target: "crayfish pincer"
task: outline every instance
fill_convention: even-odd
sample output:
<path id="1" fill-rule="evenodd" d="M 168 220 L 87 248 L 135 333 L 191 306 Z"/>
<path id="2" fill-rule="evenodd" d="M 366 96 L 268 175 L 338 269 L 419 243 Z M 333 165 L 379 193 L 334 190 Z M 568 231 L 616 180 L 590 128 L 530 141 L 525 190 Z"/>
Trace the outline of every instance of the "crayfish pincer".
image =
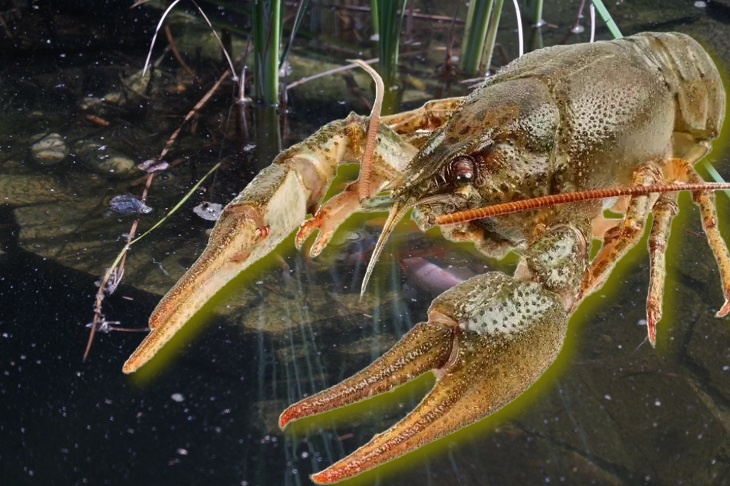
<path id="1" fill-rule="evenodd" d="M 358 450 L 313 477 L 316 482 L 329 483 L 348 478 L 397 457 L 482 418 L 510 402 L 536 381 L 560 352 L 569 316 L 586 295 L 600 287 L 618 260 L 640 240 L 648 215 L 654 214 L 649 243 L 651 267 L 647 314 L 649 340 L 653 345 L 661 312 L 665 267 L 664 252 L 679 190 L 691 190 L 700 209 L 703 227 L 719 268 L 726 301 L 716 315 L 723 317 L 730 311 L 730 255 L 718 229 L 713 190 L 723 185 L 703 183 L 692 166 L 709 151 L 724 119 L 725 93 L 716 67 L 702 47 L 688 36 L 676 33 L 645 33 L 618 40 L 541 49 L 512 62 L 467 97 L 427 102 L 421 109 L 381 118 L 354 115 L 328 124 L 306 140 L 282 152 L 224 211 L 202 256 L 163 299 L 150 317 L 151 332 L 123 367 L 128 374 L 144 364 L 219 289 L 298 228 L 297 246 L 316 230 L 318 235 L 310 253 L 318 255 L 340 223 L 354 212 L 365 209 L 374 193 L 389 191 L 393 206 L 371 260 L 373 265 L 389 233 L 408 211 L 423 230 L 437 224 L 449 240 L 471 242 L 485 255 L 496 258 L 515 250 L 522 258 L 513 276 L 495 271 L 473 277 L 438 296 L 429 308 L 427 321 L 419 323 L 386 354 L 359 373 L 341 383 L 292 405 L 281 414 L 280 425 L 379 394 L 431 370 L 438 377 L 434 388 L 410 414 Z M 341 162 L 359 161 L 366 155 L 369 177 L 357 180 L 325 204 L 320 203 Z M 589 251 L 593 238 L 603 245 L 592 260 Z M 604 208 L 624 215 L 615 219 L 604 218 Z"/>

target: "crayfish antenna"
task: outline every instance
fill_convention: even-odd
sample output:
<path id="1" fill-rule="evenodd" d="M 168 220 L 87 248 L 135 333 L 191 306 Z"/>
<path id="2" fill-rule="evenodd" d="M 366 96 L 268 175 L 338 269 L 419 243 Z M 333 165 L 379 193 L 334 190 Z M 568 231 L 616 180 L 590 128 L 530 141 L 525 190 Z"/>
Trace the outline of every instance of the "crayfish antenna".
<path id="1" fill-rule="evenodd" d="M 369 65 L 361 60 L 357 59 L 351 61 L 367 72 L 372 78 L 376 86 L 375 97 L 369 119 L 368 132 L 360 168 L 358 191 L 360 200 L 368 199 L 373 195 L 371 188 L 372 184 L 373 156 L 379 130 L 380 116 L 384 93 L 384 82 L 378 73 Z"/>
<path id="2" fill-rule="evenodd" d="M 700 192 L 726 190 L 730 190 L 730 183 L 676 183 L 674 184 L 660 184 L 641 186 L 616 187 L 554 194 L 521 200 L 495 204 L 483 207 L 458 211 L 433 218 L 432 224 L 442 225 L 462 223 L 506 214 L 531 210 L 562 204 L 572 203 L 589 200 L 603 199 L 621 196 L 640 196 L 655 193 L 660 194 L 664 193 L 685 191 Z M 730 312 L 730 304 L 726 304 L 722 309 Z"/>

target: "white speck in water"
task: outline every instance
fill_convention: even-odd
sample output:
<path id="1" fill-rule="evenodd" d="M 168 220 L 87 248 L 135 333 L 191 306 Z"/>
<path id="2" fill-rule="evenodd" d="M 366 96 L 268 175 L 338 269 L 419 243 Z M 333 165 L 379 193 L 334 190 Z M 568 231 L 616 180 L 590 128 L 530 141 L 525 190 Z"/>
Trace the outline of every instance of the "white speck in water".
<path id="1" fill-rule="evenodd" d="M 707 2 L 703 1 L 695 1 L 694 3 L 694 7 L 699 8 L 706 8 L 707 6 Z"/>
<path id="2" fill-rule="evenodd" d="M 662 405 L 661 401 L 658 399 L 656 399 L 654 403 L 654 405 L 658 407 Z"/>
<path id="3" fill-rule="evenodd" d="M 188 450 L 183 448 L 178 448 L 177 450 L 177 454 L 183 456 L 187 456 L 188 454 Z"/>
<path id="4" fill-rule="evenodd" d="M 726 365 L 725 364 L 722 368 L 723 371 L 726 371 L 730 370 L 730 366 Z"/>
<path id="5" fill-rule="evenodd" d="M 175 393 L 171 395 L 171 399 L 176 402 L 180 403 L 184 401 L 185 400 L 184 396 L 180 393 Z"/>
<path id="6" fill-rule="evenodd" d="M 645 327 L 647 324 L 647 320 L 645 319 L 639 319 L 641 320 L 637 321 L 637 325 L 640 326 Z"/>
<path id="7" fill-rule="evenodd" d="M 607 394 L 605 396 L 604 394 L 604 399 L 608 400 L 608 401 L 612 400 L 612 399 L 611 395 Z"/>
<path id="8" fill-rule="evenodd" d="M 305 452 L 302 452 L 301 457 L 303 459 L 307 459 L 309 457 L 309 453 L 307 451 L 303 451 Z"/>

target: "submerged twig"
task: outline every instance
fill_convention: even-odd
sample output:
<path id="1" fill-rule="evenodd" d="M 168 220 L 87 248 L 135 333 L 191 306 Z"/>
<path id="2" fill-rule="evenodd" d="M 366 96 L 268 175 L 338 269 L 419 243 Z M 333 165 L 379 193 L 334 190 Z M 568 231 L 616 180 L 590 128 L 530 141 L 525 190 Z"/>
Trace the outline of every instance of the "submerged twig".
<path id="1" fill-rule="evenodd" d="M 110 267 L 106 271 L 99 283 L 99 288 L 96 294 L 94 306 L 94 315 L 89 336 L 82 361 L 87 359 L 96 331 L 107 321 L 102 311 L 103 301 L 109 287 L 109 282 L 113 281 L 113 290 L 117 287 L 123 275 L 127 252 L 131 246 L 156 228 L 178 209 L 189 198 L 205 179 L 219 167 L 219 162 L 189 191 L 181 201 L 168 212 L 165 216 L 142 235 L 135 238 L 140 219 L 135 219 L 127 235 L 125 244 Z M 163 160 L 165 156 L 178 136 L 185 123 L 206 103 L 219 87 L 224 80 L 229 76 L 231 72 L 225 71 L 214 85 L 188 113 L 181 124 L 170 137 L 157 160 Z M 155 172 L 150 172 L 147 176 L 145 186 L 142 193 L 141 202 L 145 201 L 148 195 Z"/>
<path id="2" fill-rule="evenodd" d="M 175 58 L 184 70 L 188 72 L 194 82 L 198 83 L 198 78 L 196 74 L 187 64 L 182 57 L 178 50 L 173 38 L 171 30 L 169 25 L 165 25 L 164 31 L 169 45 L 172 53 Z"/>

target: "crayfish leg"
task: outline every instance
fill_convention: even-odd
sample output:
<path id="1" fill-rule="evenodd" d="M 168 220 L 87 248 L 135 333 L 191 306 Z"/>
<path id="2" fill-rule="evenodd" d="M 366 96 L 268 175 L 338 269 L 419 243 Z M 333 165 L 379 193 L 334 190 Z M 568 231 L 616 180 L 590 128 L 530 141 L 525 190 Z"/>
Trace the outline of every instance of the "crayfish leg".
<path id="1" fill-rule="evenodd" d="M 656 343 L 656 331 L 657 323 L 661 320 L 666 268 L 666 249 L 672 220 L 678 211 L 676 202 L 678 193 L 665 193 L 660 196 L 653 207 L 653 221 L 648 243 L 650 256 L 650 277 L 647 301 L 647 326 L 648 340 L 653 347 Z"/>
<path id="2" fill-rule="evenodd" d="M 602 286 L 616 263 L 636 244 L 643 234 L 646 219 L 658 195 L 645 195 L 630 198 L 623 221 L 605 232 L 603 244 L 599 252 L 593 260 L 581 283 L 579 294 L 575 303 L 576 307 L 584 297 Z M 657 184 L 663 182 L 662 174 L 655 162 L 642 165 L 635 173 L 632 182 L 632 186 L 643 186 Z"/>
<path id="3" fill-rule="evenodd" d="M 727 245 L 718 228 L 718 218 L 714 192 L 701 192 L 693 193 L 694 200 L 700 210 L 703 229 L 716 261 L 720 274 L 725 301 L 723 305 L 716 313 L 716 317 L 725 317 L 730 311 L 730 254 Z M 689 161 L 682 159 L 672 159 L 671 163 L 678 174 L 678 178 L 691 183 L 704 182 L 694 169 Z"/>

